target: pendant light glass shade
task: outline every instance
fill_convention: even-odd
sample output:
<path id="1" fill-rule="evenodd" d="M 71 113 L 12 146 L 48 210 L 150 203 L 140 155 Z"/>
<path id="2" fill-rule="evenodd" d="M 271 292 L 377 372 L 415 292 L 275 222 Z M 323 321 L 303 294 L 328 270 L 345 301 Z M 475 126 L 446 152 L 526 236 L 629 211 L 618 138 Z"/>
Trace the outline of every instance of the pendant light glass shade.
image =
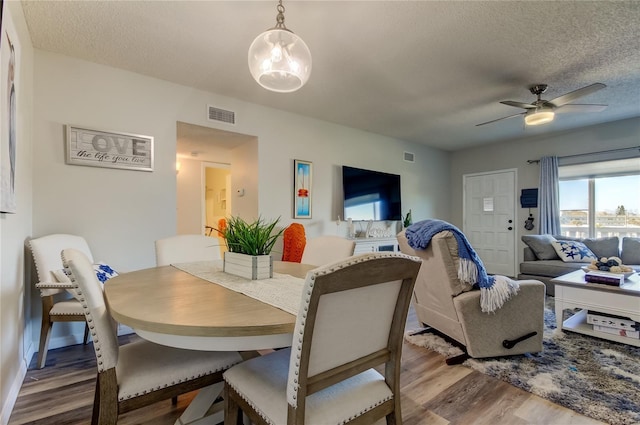
<path id="1" fill-rule="evenodd" d="M 285 93 L 295 91 L 302 87 L 308 80 L 311 72 L 312 62 L 310 50 L 302 39 L 284 26 L 284 8 L 280 2 L 278 10 L 277 26 L 262 33 L 254 40 L 249 49 L 248 56 L 248 63 L 251 75 L 264 88 L 272 91 Z"/>
<path id="2" fill-rule="evenodd" d="M 554 120 L 555 113 L 549 108 L 542 108 L 533 110 L 525 115 L 525 123 L 528 125 L 539 125 L 548 123 Z"/>

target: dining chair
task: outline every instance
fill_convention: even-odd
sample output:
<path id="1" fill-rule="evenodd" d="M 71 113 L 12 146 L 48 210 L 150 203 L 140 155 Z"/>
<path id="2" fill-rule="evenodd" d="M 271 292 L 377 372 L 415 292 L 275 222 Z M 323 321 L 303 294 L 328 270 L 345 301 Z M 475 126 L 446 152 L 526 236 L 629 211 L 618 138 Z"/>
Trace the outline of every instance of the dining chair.
<path id="1" fill-rule="evenodd" d="M 372 253 L 357 256 L 310 271 L 305 280 L 299 313 L 296 320 L 292 347 L 272 352 L 246 361 L 231 368 L 224 373 L 225 425 L 235 425 L 241 411 L 255 424 L 316 424 L 373 423 L 386 417 L 388 423 L 401 424 L 400 386 L 400 370 L 404 328 L 412 292 L 421 263 L 419 259 L 399 253 Z"/>
<path id="2" fill-rule="evenodd" d="M 220 244 L 220 240 L 216 237 L 193 234 L 177 235 L 155 241 L 155 250 L 157 266 L 163 266 L 178 263 L 201 261 L 216 260 L 221 259 Z"/>
<path id="3" fill-rule="evenodd" d="M 79 236 L 67 234 L 53 234 L 29 240 L 28 245 L 32 255 L 38 279 L 36 286 L 39 290 L 42 302 L 42 316 L 39 346 L 37 361 L 38 369 L 45 367 L 49 342 L 54 322 L 85 322 L 82 306 L 77 299 L 70 297 L 71 286 L 69 282 L 60 282 L 56 275 L 64 268 L 60 256 L 62 250 L 68 248 L 74 248 L 84 253 L 93 264 L 93 258 L 86 240 Z M 83 341 L 86 345 L 88 338 L 88 328 L 85 324 Z"/>
<path id="4" fill-rule="evenodd" d="M 283 250 L 282 261 L 301 263 L 301 262 L 306 243 L 306 237 L 304 225 L 297 223 L 292 223 L 283 231 Z"/>
<path id="5" fill-rule="evenodd" d="M 105 302 L 104 295 L 90 261 L 84 253 L 75 249 L 64 249 L 61 255 L 65 270 L 70 277 L 73 290 L 80 302 L 93 339 L 98 371 L 92 418 L 92 425 L 115 425 L 120 414 L 211 385 L 222 381 L 223 371 L 242 360 L 238 352 L 216 352 L 181 349 L 159 345 L 142 339 L 119 347 L 115 330 L 115 322 L 112 318 Z"/>
<path id="6" fill-rule="evenodd" d="M 344 259 L 353 255 L 355 245 L 354 241 L 343 237 L 331 235 L 324 235 L 307 240 L 302 257 L 301 262 L 305 264 L 320 266 L 338 261 Z"/>

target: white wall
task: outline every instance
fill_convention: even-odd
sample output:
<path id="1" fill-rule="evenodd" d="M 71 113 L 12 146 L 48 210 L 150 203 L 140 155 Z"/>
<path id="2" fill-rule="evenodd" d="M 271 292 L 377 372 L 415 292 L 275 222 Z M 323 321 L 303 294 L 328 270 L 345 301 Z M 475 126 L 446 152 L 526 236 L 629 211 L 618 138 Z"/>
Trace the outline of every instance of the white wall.
<path id="1" fill-rule="evenodd" d="M 462 202 L 463 192 L 462 183 L 464 174 L 491 171 L 516 167 L 518 176 L 517 196 L 522 189 L 539 187 L 539 163 L 528 164 L 526 160 L 537 160 L 543 156 L 563 156 L 640 146 L 640 117 L 623 120 L 550 135 L 534 137 L 483 146 L 453 153 L 451 164 L 451 220 L 457 226 L 463 229 L 463 215 Z M 531 231 L 524 230 L 524 223 L 529 213 L 529 208 L 518 208 L 515 229 L 517 233 L 519 262 L 522 261 L 524 245 L 519 238 L 524 234 L 537 234 L 539 220 L 538 209 L 530 210 L 535 218 L 534 223 L 536 227 Z"/>
<path id="2" fill-rule="evenodd" d="M 166 228 L 164 237 L 172 236 L 175 234 L 202 234 L 201 223 L 202 185 L 202 174 L 201 161 L 182 158 L 180 160 L 181 166 L 179 171 L 176 175 L 177 187 L 176 209 L 177 219 L 177 225 L 174 233 L 171 228 Z"/>
<path id="3" fill-rule="evenodd" d="M 293 159 L 305 159 L 314 162 L 313 219 L 303 221 L 312 236 L 325 233 L 347 232 L 345 224 L 339 230 L 334 222 L 341 207 L 339 185 L 339 166 L 344 164 L 402 174 L 404 209 L 412 208 L 416 219 L 429 216 L 447 219 L 449 214 L 449 154 L 436 150 L 228 98 L 132 73 L 47 52 L 35 50 L 34 146 L 33 163 L 34 180 L 33 237 L 62 232 L 82 235 L 86 238 L 96 259 L 109 262 L 116 270 L 124 271 L 154 266 L 154 240 L 177 232 L 176 195 L 176 149 L 176 129 L 178 121 L 256 136 L 258 149 L 248 143 L 232 150 L 232 214 L 251 218 L 258 214 L 267 219 L 281 218 L 282 226 L 292 222 Z M 67 165 L 64 161 L 64 124 L 153 136 L 155 145 L 155 171 L 147 172 Z M 238 112 L 236 125 L 215 124 L 207 120 L 206 104 Z M 82 328 L 54 326 L 52 345 L 69 343 L 69 333 L 75 341 L 80 341 Z M 404 150 L 416 153 L 417 162 L 411 165 L 402 161 Z M 33 341 L 37 340 L 39 313 L 30 317 L 34 324 Z M 244 197 L 237 196 L 237 189 L 244 189 Z"/>
<path id="4" fill-rule="evenodd" d="M 10 31 L 14 44 L 19 47 L 18 74 L 16 78 L 17 112 L 16 192 L 17 210 L 16 214 L 0 214 L 0 382 L 0 401 L 2 408 L 0 415 L 0 423 L 6 424 L 9 417 L 26 371 L 27 364 L 33 352 L 32 340 L 29 336 L 31 325 L 31 288 L 28 283 L 30 270 L 25 270 L 25 255 L 24 244 L 31 232 L 32 214 L 32 124 L 33 90 L 31 82 L 33 77 L 33 49 L 29 38 L 20 3 L 5 1 L 2 22 L 2 31 Z M 0 98 L 4 102 L 6 98 L 6 84 L 0 84 Z M 4 141 L 6 128 L 5 121 L 1 122 L 0 129 Z"/>

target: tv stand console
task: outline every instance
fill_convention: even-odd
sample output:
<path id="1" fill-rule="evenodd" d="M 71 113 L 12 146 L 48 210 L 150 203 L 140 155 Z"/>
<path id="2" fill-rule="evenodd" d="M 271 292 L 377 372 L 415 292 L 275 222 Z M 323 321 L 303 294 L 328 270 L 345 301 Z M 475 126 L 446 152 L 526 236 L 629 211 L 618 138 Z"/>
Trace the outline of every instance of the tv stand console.
<path id="1" fill-rule="evenodd" d="M 353 238 L 354 243 L 355 241 L 354 255 L 372 252 L 399 252 L 398 242 L 396 237 L 372 237 L 370 238 Z"/>

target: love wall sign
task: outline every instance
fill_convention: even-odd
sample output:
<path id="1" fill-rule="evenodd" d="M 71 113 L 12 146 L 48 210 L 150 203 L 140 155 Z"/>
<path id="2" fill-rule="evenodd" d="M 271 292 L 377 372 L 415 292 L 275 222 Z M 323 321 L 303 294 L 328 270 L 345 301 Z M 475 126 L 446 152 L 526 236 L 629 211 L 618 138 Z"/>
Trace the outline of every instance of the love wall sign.
<path id="1" fill-rule="evenodd" d="M 119 133 L 88 129 L 67 125 L 66 164 L 146 171 L 153 171 L 153 147 L 154 137 L 125 133 Z"/>

